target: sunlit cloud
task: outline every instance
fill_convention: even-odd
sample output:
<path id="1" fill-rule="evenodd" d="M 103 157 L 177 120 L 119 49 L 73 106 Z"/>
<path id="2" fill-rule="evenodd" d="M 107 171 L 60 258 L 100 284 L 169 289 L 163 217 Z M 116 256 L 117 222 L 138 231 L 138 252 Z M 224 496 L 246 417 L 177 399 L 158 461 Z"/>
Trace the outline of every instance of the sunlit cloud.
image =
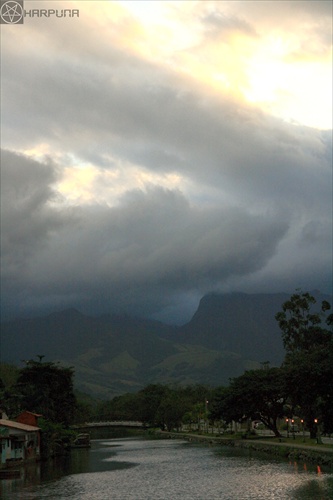
<path id="1" fill-rule="evenodd" d="M 332 129 L 332 99 L 331 95 L 332 83 L 332 65 L 329 60 L 323 61 L 308 60 L 290 61 L 288 43 L 280 38 L 273 38 L 264 43 L 248 62 L 247 77 L 243 90 L 247 100 L 260 106 L 267 112 L 284 119 L 320 129 Z"/>
<path id="2" fill-rule="evenodd" d="M 305 25 L 302 32 L 297 24 L 297 20 L 289 20 L 271 33 L 271 26 L 262 25 L 258 33 L 243 21 L 243 2 L 235 2 L 236 7 L 230 9 L 230 2 L 177 2 L 125 1 L 120 3 L 142 27 L 143 41 L 137 46 L 143 56 L 167 65 L 208 87 L 241 96 L 249 103 L 253 103 L 274 116 L 315 128 L 328 129 L 332 127 L 332 104 L 330 97 L 332 86 L 332 52 L 322 46 L 319 33 Z M 213 11 L 216 21 L 213 37 L 206 26 L 208 17 Z M 305 44 L 302 38 L 304 31 L 313 42 Z M 290 23 L 296 29 L 290 33 Z M 235 10 L 239 17 L 235 17 Z M 133 34 L 133 41 L 137 37 Z"/>
<path id="3" fill-rule="evenodd" d="M 83 306 L 90 303 L 90 310 L 109 311 L 113 306 L 141 314 L 143 305 L 156 317 L 166 317 L 167 313 L 211 290 L 292 291 L 298 286 L 331 290 L 332 175 L 332 38 L 331 3 L 307 0 L 275 2 L 247 1 L 66 1 L 66 7 L 81 10 L 78 19 L 27 19 L 23 26 L 2 27 L 1 134 L 4 160 L 1 175 L 3 268 L 5 299 L 3 308 L 15 315 L 17 307 L 26 312 L 31 304 Z M 61 4 L 60 0 L 43 1 L 45 9 Z M 39 9 L 41 2 L 30 0 L 29 7 Z"/>
<path id="4" fill-rule="evenodd" d="M 128 164 L 115 167 L 111 170 L 107 169 L 102 169 L 93 165 L 86 164 L 83 166 L 74 168 L 70 166 L 61 169 L 61 178 L 54 186 L 61 197 L 56 201 L 69 205 L 101 204 L 102 205 L 113 206 L 117 205 L 120 198 L 130 190 L 143 190 L 148 186 L 160 186 L 171 189 L 179 189 L 186 184 L 181 175 L 174 173 L 161 175 L 155 174 L 138 166 Z"/>

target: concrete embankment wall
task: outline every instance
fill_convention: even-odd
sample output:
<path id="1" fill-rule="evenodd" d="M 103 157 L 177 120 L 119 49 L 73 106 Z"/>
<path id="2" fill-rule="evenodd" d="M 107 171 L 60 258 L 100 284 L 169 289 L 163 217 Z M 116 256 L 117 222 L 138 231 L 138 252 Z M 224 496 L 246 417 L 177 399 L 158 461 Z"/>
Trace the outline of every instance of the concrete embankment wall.
<path id="1" fill-rule="evenodd" d="M 217 445 L 236 447 L 265 453 L 271 456 L 286 458 L 290 460 L 306 462 L 318 465 L 323 465 L 333 467 L 333 448 L 317 448 L 314 446 L 305 446 L 290 444 L 288 443 L 241 439 L 231 439 L 219 437 L 207 436 L 202 436 L 193 434 L 165 432 L 159 432 L 160 437 L 178 439 L 183 439 L 194 442 L 204 442 Z"/>

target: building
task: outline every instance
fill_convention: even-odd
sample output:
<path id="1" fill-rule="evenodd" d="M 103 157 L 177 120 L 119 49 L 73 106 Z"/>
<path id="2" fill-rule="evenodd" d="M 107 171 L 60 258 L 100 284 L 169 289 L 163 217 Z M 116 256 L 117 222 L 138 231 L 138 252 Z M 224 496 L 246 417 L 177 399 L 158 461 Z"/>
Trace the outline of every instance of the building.
<path id="1" fill-rule="evenodd" d="M 22 461 L 35 460 L 40 457 L 40 427 L 29 425 L 22 423 L 13 421 L 6 419 L 0 419 L 0 435 L 1 457 L 0 466 L 3 467 Z"/>
<path id="2" fill-rule="evenodd" d="M 26 424 L 32 426 L 38 427 L 38 418 L 43 417 L 41 416 L 43 415 L 34 413 L 27 411 L 25 411 L 21 413 L 15 418 L 15 421 L 21 423 Z"/>

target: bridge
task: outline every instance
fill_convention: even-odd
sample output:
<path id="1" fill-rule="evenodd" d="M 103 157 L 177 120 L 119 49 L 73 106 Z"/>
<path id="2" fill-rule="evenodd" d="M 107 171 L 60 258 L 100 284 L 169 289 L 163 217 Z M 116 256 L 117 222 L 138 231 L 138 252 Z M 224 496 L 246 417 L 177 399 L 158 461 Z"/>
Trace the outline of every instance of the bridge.
<path id="1" fill-rule="evenodd" d="M 129 428 L 144 429 L 148 427 L 139 421 L 104 421 L 102 422 L 88 422 L 81 424 L 71 426 L 71 429 L 76 430 L 105 428 Z"/>

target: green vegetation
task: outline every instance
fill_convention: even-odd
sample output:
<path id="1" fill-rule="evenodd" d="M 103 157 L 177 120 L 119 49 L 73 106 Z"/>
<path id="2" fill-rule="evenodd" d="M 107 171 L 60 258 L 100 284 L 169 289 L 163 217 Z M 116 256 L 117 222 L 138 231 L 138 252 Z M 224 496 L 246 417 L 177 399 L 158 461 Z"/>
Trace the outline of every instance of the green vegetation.
<path id="1" fill-rule="evenodd" d="M 17 367 L 4 363 L 0 363 L 0 411 L 4 412 L 8 415 L 15 413 L 17 405 L 17 401 L 15 393 L 15 386 L 19 373 L 19 371 Z"/>
<path id="2" fill-rule="evenodd" d="M 326 301 L 322 302 L 320 310 L 314 309 L 316 301 L 310 293 L 294 293 L 289 300 L 282 304 L 282 311 L 275 316 L 281 330 L 285 353 L 285 359 L 280 367 L 270 367 L 268 362 L 263 362 L 260 369 L 247 370 L 241 375 L 230 380 L 229 386 L 213 388 L 202 384 L 174 385 L 150 384 L 136 393 L 127 393 L 107 401 L 96 401 L 82 393 L 74 394 L 73 387 L 74 370 L 52 362 L 43 362 L 43 356 L 38 356 L 39 361 L 29 360 L 21 370 L 6 364 L 0 366 L 0 407 L 12 418 L 24 409 L 43 415 L 43 430 L 57 439 L 62 428 L 63 439 L 68 438 L 66 431 L 71 424 L 90 421 L 131 420 L 140 421 L 148 426 L 170 431 L 185 428 L 190 432 L 235 432 L 241 423 L 243 436 L 250 438 L 255 432 L 250 423 L 256 421 L 273 432 L 276 437 L 281 439 L 281 429 L 283 425 L 295 442 L 307 443 L 304 430 L 310 431 L 310 437 L 320 443 L 320 433 L 333 433 L 333 337 L 332 333 L 333 315 L 329 312 L 332 306 Z M 131 355 L 119 355 L 118 361 L 132 363 Z M 175 362 L 179 369 L 179 354 L 173 354 Z M 198 353 L 193 346 L 193 356 Z"/>
<path id="3" fill-rule="evenodd" d="M 42 362 L 43 356 L 38 356 L 39 361 L 29 360 L 21 370 L 5 365 L 1 365 L 0 394 L 0 408 L 4 410 L 10 419 L 14 419 L 17 415 L 26 410 L 39 415 L 38 424 L 42 432 L 42 456 L 45 457 L 61 453 L 69 445 L 72 433 L 69 429 L 79 407 L 73 391 L 73 376 L 74 372 L 72 368 L 64 368 L 52 362 Z"/>
<path id="4" fill-rule="evenodd" d="M 278 418 L 282 418 L 285 413 L 285 405 L 287 401 L 287 390 L 285 384 L 283 371 L 278 368 L 264 368 L 266 369 L 246 371 L 243 375 L 232 380 L 229 386 L 222 395 L 215 396 L 212 407 L 211 414 L 215 419 L 222 418 L 228 422 L 235 421 L 250 420 L 259 420 L 278 437 L 281 437 L 277 425 Z"/>
<path id="5" fill-rule="evenodd" d="M 209 295 L 198 305 L 198 310 L 188 324 L 176 327 L 149 320 L 114 315 L 98 317 L 91 317 L 74 310 L 62 311 L 43 317 L 1 323 L 1 355 L 3 360 L 14 360 L 19 366 L 22 359 L 35 359 L 36 353 L 42 352 L 49 361 L 59 360 L 63 366 L 75 366 L 75 387 L 95 398 L 107 400 L 128 392 L 137 392 L 150 384 L 175 384 L 188 385 L 203 384 L 211 386 L 228 385 L 230 377 L 240 376 L 245 370 L 260 368 L 261 359 L 270 359 L 273 364 L 281 364 L 283 357 L 283 344 L 274 315 L 288 295 L 284 294 L 261 295 L 231 294 L 213 297 Z"/>
<path id="6" fill-rule="evenodd" d="M 254 420 L 260 422 L 277 437 L 281 437 L 279 422 L 289 421 L 283 425 L 297 441 L 292 425 L 297 425 L 310 431 L 311 439 L 319 439 L 320 432 L 331 434 L 333 430 L 333 357 L 332 314 L 328 314 L 331 307 L 327 301 L 322 301 L 320 312 L 311 310 L 316 302 L 310 293 L 294 293 L 282 306 L 282 311 L 275 315 L 282 333 L 282 337 L 286 353 L 284 361 L 280 367 L 270 367 L 268 362 L 263 362 L 261 369 L 247 370 L 242 376 L 232 378 L 228 387 L 220 387 L 213 389 L 207 386 L 180 386 L 150 385 L 136 394 L 125 394 L 103 404 L 100 409 L 102 417 L 107 420 L 140 420 L 148 425 L 170 430 L 186 425 L 188 429 L 201 431 L 208 430 L 209 424 L 219 430 L 229 428 L 233 422 L 248 422 L 247 434 L 250 435 L 250 422 Z"/>
<path id="7" fill-rule="evenodd" d="M 190 426 L 193 424 L 199 425 L 203 418 L 208 418 L 207 406 L 204 402 L 213 394 L 213 389 L 202 385 L 182 386 L 174 386 L 174 387 L 158 384 L 152 384 L 135 394 L 129 393 L 115 398 L 108 402 L 102 403 L 99 409 L 99 415 L 102 420 L 135 420 L 140 421 L 149 426 L 170 430 L 174 429 L 178 429 L 185 423 Z"/>
<path id="8" fill-rule="evenodd" d="M 52 362 L 42 362 L 42 355 L 39 361 L 30 360 L 26 362 L 26 366 L 19 371 L 19 375 L 15 386 L 15 390 L 18 396 L 21 409 L 35 412 L 42 415 L 45 419 L 55 423 L 60 423 L 66 427 L 72 422 L 74 416 L 76 403 L 75 397 L 73 391 L 73 376 L 74 372 L 72 368 L 64 368 Z"/>
<path id="9" fill-rule="evenodd" d="M 327 314 L 331 307 L 327 301 L 322 301 L 321 312 L 312 313 L 311 307 L 317 301 L 308 293 L 297 294 L 292 295 L 290 300 L 283 304 L 282 311 L 275 316 L 282 331 L 283 340 L 286 351 L 286 356 L 282 368 L 289 394 L 290 405 L 305 422 L 310 431 L 312 439 L 316 436 L 318 430 L 315 420 L 323 427 L 323 431 L 327 433 L 333 433 L 333 337 L 332 332 L 333 314 Z"/>

